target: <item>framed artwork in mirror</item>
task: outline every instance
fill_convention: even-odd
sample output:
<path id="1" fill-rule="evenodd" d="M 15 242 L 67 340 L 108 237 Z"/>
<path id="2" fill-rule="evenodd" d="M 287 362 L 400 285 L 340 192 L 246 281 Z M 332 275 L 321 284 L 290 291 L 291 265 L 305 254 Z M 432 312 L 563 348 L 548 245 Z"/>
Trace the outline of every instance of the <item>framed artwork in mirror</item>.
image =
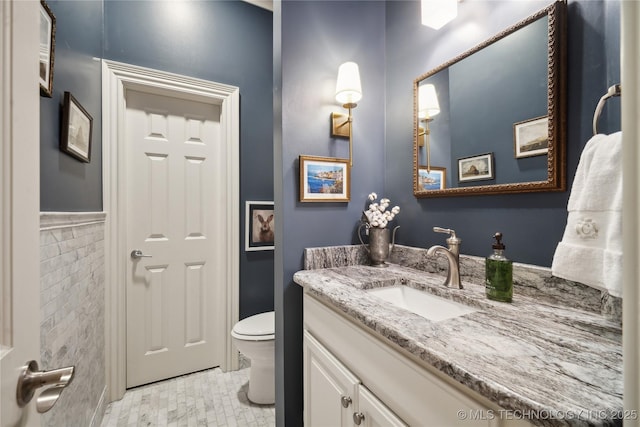
<path id="1" fill-rule="evenodd" d="M 544 155 L 548 153 L 549 140 L 548 135 L 548 117 L 545 116 L 531 119 L 513 124 L 514 132 L 514 146 L 515 158 L 520 158 Z"/>
<path id="2" fill-rule="evenodd" d="M 350 176 L 349 159 L 331 158 L 302 155 L 299 156 L 300 182 L 300 202 L 348 202 L 350 199 Z"/>
<path id="3" fill-rule="evenodd" d="M 567 0 L 555 0 L 549 5 L 467 51 L 419 76 L 413 82 L 413 193 L 416 198 L 565 191 L 566 183 L 567 11 Z M 445 188 L 436 189 L 426 188 L 423 184 L 423 165 L 429 163 L 424 159 L 430 158 L 434 164 L 459 166 L 458 179 L 450 179 Z M 432 85 L 435 90 L 438 115 L 425 121 L 425 111 L 430 110 L 428 100 L 419 95 Z M 483 161 L 489 168 L 478 173 L 465 171 L 465 167 L 470 165 L 476 153 L 494 153 L 474 160 Z M 493 162 L 499 165 L 500 174 L 493 174 Z M 428 128 L 430 144 L 424 144 L 424 135 Z"/>
<path id="4" fill-rule="evenodd" d="M 486 180 L 494 179 L 495 176 L 494 171 L 494 157 L 493 153 L 488 153 L 484 154 L 478 155 L 458 159 L 458 178 L 459 182 L 464 182 Z"/>
<path id="5" fill-rule="evenodd" d="M 425 166 L 420 166 L 418 170 L 419 178 L 419 185 L 421 189 L 426 190 L 440 190 L 446 188 L 446 168 L 442 167 L 437 167 L 433 166 L 429 167 Z"/>
<path id="6" fill-rule="evenodd" d="M 274 236 L 275 227 L 274 214 L 274 201 L 246 201 L 245 230 L 245 251 L 255 251 L 274 250 Z"/>
<path id="7" fill-rule="evenodd" d="M 52 97 L 53 89 L 53 79 L 54 63 L 55 43 L 56 21 L 55 17 L 46 3 L 42 0 L 40 1 L 40 17 L 39 70 L 39 76 L 40 92 L 42 96 Z"/>
<path id="8" fill-rule="evenodd" d="M 89 114 L 73 96 L 70 92 L 64 92 L 63 114 L 60 145 L 60 150 L 85 163 L 90 163 L 91 151 L 92 127 L 92 118 Z"/>

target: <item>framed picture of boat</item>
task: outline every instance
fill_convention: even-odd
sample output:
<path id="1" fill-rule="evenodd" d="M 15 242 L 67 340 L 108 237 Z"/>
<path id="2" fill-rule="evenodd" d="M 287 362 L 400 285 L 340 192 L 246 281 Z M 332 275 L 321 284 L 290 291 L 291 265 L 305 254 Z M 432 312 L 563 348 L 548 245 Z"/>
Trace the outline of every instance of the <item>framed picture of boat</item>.
<path id="1" fill-rule="evenodd" d="M 548 116 L 542 116 L 513 124 L 514 134 L 514 146 L 515 158 L 521 158 L 548 154 Z"/>
<path id="2" fill-rule="evenodd" d="M 348 202 L 350 199 L 350 171 L 348 159 L 331 158 L 301 155 L 300 154 L 299 159 L 300 185 L 300 202 Z"/>
<path id="3" fill-rule="evenodd" d="M 446 168 L 442 167 L 438 167 L 432 166 L 429 167 L 425 166 L 419 166 L 418 171 L 418 176 L 419 190 L 440 190 L 446 188 Z"/>

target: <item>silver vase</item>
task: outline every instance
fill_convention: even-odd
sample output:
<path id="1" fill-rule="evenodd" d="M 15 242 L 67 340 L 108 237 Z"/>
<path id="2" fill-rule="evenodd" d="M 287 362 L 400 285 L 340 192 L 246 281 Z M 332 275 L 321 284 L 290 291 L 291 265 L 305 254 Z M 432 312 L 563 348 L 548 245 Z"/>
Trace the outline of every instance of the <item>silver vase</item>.
<path id="1" fill-rule="evenodd" d="M 362 240 L 360 229 L 368 224 L 361 224 L 358 231 L 358 235 L 361 242 L 369 254 L 371 261 L 371 265 L 375 267 L 387 267 L 386 261 L 395 243 L 395 234 L 399 226 L 394 228 L 392 237 L 390 231 L 386 228 L 368 227 L 369 242 L 367 246 Z"/>

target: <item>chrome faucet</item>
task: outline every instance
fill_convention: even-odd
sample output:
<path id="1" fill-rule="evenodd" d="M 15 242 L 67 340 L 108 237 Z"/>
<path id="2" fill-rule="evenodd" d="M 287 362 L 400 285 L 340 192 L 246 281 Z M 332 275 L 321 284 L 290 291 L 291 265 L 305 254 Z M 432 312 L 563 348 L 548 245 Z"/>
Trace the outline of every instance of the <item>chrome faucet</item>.
<path id="1" fill-rule="evenodd" d="M 427 256 L 434 256 L 440 253 L 444 254 L 447 258 L 448 262 L 448 273 L 444 285 L 450 288 L 461 289 L 462 285 L 460 280 L 459 265 L 459 248 L 462 240 L 456 236 L 454 229 L 446 229 L 439 227 L 433 227 L 434 232 L 449 234 L 451 236 L 446 240 L 448 247 L 448 249 L 440 245 L 435 245 L 429 248 L 427 252 Z"/>

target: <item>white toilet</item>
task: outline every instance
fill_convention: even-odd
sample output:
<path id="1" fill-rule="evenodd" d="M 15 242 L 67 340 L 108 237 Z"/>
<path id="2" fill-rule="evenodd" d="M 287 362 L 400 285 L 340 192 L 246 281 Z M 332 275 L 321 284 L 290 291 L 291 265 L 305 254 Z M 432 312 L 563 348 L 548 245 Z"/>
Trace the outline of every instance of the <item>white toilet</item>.
<path id="1" fill-rule="evenodd" d="M 251 361 L 248 396 L 249 400 L 257 404 L 275 404 L 275 320 L 274 311 L 252 315 L 236 323 L 231 332 L 234 343 L 240 352 L 246 356 Z"/>

